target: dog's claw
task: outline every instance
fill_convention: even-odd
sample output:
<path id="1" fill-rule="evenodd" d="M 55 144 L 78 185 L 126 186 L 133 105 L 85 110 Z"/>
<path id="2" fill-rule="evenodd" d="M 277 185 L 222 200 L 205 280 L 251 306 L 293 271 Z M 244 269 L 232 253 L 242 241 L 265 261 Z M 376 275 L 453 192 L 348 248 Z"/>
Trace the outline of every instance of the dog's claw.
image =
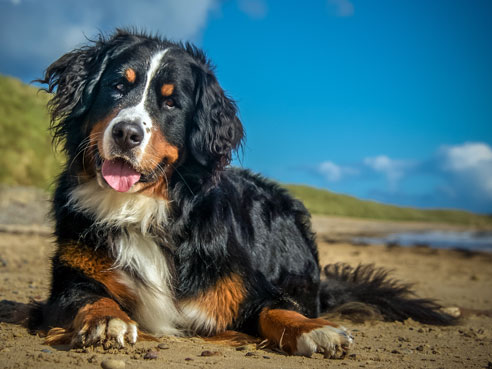
<path id="1" fill-rule="evenodd" d="M 297 339 L 297 349 L 296 354 L 310 357 L 313 353 L 318 352 L 323 353 L 325 358 L 332 358 L 339 359 L 345 357 L 353 342 L 353 337 L 349 334 L 344 327 L 337 328 L 327 325 L 303 334 Z"/>
<path id="2" fill-rule="evenodd" d="M 101 320 L 94 324 L 89 323 L 82 328 L 73 338 L 71 342 L 71 347 L 82 347 L 94 345 L 100 343 L 106 346 L 106 345 L 111 346 L 109 341 L 115 341 L 120 348 L 125 347 L 125 338 L 128 343 L 132 344 L 136 343 L 138 334 L 136 324 L 131 322 L 127 323 L 120 319 L 116 318 L 108 318 Z"/>

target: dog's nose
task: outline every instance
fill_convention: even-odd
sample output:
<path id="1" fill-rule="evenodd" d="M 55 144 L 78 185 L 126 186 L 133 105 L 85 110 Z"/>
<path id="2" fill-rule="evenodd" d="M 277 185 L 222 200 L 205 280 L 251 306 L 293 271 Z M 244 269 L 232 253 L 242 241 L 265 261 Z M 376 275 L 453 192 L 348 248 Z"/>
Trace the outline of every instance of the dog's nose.
<path id="1" fill-rule="evenodd" d="M 118 123 L 113 126 L 112 132 L 113 138 L 115 142 L 120 148 L 124 150 L 128 150 L 133 148 L 137 146 L 142 142 L 144 135 L 143 130 L 139 124 L 134 122 L 128 122 L 124 121 Z"/>

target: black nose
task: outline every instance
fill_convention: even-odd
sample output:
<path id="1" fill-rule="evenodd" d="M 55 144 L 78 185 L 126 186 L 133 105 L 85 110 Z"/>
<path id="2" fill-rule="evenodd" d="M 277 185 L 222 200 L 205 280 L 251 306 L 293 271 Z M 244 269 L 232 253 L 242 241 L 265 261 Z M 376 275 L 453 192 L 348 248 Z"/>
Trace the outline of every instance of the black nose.
<path id="1" fill-rule="evenodd" d="M 127 122 L 123 121 L 118 123 L 113 126 L 112 132 L 113 138 L 116 144 L 123 150 L 128 150 L 133 148 L 137 146 L 142 142 L 144 135 L 143 130 L 139 124 L 134 122 Z"/>

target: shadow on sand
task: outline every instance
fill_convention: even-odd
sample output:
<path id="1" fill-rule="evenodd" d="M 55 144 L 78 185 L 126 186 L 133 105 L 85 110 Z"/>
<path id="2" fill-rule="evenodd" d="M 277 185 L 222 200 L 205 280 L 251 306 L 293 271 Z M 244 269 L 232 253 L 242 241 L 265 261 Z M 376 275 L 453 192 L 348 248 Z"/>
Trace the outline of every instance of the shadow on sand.
<path id="1" fill-rule="evenodd" d="M 0 322 L 15 324 L 19 325 L 26 326 L 28 318 L 30 308 L 30 304 L 22 303 L 14 301 L 6 300 L 0 300 Z"/>

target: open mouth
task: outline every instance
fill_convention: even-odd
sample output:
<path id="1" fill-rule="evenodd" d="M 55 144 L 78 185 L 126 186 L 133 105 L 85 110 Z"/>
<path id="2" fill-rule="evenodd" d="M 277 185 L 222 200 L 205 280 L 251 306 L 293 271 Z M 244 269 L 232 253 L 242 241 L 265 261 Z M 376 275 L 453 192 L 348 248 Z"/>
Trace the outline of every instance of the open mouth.
<path id="1" fill-rule="evenodd" d="M 144 174 L 137 171 L 130 162 L 120 157 L 112 159 L 103 159 L 97 152 L 96 157 L 96 170 L 101 173 L 103 178 L 110 187 L 119 192 L 128 192 L 132 186 L 138 182 L 147 182 L 151 179 Z"/>
<path id="2" fill-rule="evenodd" d="M 117 158 L 109 160 L 104 160 L 102 164 L 101 172 L 103 177 L 110 187 L 119 192 L 126 192 L 136 183 L 140 180 L 142 175 L 138 172 L 125 160 L 121 158 Z"/>

